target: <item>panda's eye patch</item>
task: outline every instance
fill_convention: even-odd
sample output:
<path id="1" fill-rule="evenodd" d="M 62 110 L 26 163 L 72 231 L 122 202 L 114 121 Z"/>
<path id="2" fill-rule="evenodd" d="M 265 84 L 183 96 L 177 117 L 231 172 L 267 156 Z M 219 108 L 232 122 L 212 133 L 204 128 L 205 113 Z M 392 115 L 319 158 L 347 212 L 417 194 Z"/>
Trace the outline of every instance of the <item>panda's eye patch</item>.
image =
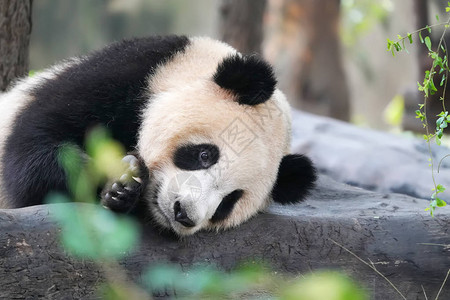
<path id="1" fill-rule="evenodd" d="M 216 145 L 210 144 L 188 144 L 180 147 L 175 151 L 173 159 L 175 165 L 179 168 L 185 170 L 193 170 L 206 169 L 218 162 L 219 156 L 219 149 Z"/>

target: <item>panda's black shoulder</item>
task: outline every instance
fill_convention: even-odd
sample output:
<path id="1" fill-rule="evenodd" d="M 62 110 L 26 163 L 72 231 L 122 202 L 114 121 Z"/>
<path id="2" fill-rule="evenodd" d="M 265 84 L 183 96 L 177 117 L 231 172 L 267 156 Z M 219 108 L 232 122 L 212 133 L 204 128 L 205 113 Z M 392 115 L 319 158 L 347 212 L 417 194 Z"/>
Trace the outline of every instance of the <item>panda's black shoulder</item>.
<path id="1" fill-rule="evenodd" d="M 125 39 L 111 44 L 101 49 L 71 60 L 67 67 L 65 66 L 63 72 L 59 72 L 53 77 L 51 81 L 38 86 L 34 91 L 38 99 L 41 93 L 55 95 L 55 90 L 63 92 L 68 89 L 79 92 L 84 91 L 91 92 L 90 86 L 100 87 L 104 84 L 107 84 L 110 92 L 112 88 L 122 89 L 143 83 L 142 79 L 152 74 L 157 66 L 162 65 L 169 60 L 177 53 L 183 51 L 190 42 L 189 38 L 182 36 L 171 35 L 169 36 L 155 36 L 139 38 Z M 44 96 L 45 100 L 49 97 Z"/>
<path id="2" fill-rule="evenodd" d="M 155 67 L 155 65 L 163 63 L 171 58 L 176 53 L 184 50 L 190 42 L 189 38 L 185 36 L 170 35 L 168 36 L 153 36 L 149 37 L 125 39 L 111 44 L 100 50 L 94 52 L 85 58 L 90 62 L 90 67 L 93 65 L 109 65 L 111 72 L 116 73 L 132 68 L 136 71 L 140 69 L 148 71 L 150 67 Z M 122 71 L 120 67 L 128 68 Z M 123 61 L 130 65 L 121 64 Z M 100 71 L 106 71 L 105 69 Z"/>
<path id="3" fill-rule="evenodd" d="M 147 78 L 153 75 L 156 69 L 172 59 L 174 55 L 184 50 L 190 42 L 189 38 L 183 36 L 169 35 L 127 39 L 113 43 L 101 49 L 71 60 L 49 79 L 41 82 L 31 90 L 34 101 L 22 111 L 27 120 L 35 120 L 40 123 L 40 127 L 48 127 L 52 132 L 55 125 L 68 123 L 67 116 L 76 121 L 68 126 L 67 132 L 57 133 L 71 138 L 75 131 L 77 140 L 83 137 L 84 131 L 93 123 L 99 123 L 105 125 L 112 131 L 115 138 L 127 145 L 135 144 L 135 136 L 128 133 L 137 131 L 138 123 L 138 116 L 144 103 L 143 95 L 147 92 Z"/>

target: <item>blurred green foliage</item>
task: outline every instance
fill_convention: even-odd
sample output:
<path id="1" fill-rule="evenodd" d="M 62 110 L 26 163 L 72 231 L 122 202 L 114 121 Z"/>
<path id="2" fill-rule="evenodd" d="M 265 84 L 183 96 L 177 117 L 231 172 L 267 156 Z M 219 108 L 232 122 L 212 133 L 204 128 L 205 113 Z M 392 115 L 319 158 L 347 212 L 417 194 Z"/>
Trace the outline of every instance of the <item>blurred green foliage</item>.
<path id="1" fill-rule="evenodd" d="M 64 246 L 72 255 L 83 258 L 98 259 L 116 259 L 121 257 L 137 244 L 139 230 L 136 222 L 129 217 L 111 212 L 98 205 L 54 205 L 51 210 L 53 216 L 62 226 L 61 239 Z M 50 194 L 47 198 L 47 203 L 66 203 L 71 201 L 93 203 L 97 203 L 97 187 L 102 183 L 111 178 L 119 178 L 125 171 L 125 166 L 120 162 L 125 153 L 123 147 L 117 142 L 110 138 L 106 130 L 102 128 L 96 128 L 91 131 L 86 140 L 86 148 L 90 159 L 86 159 L 78 147 L 71 144 L 67 144 L 61 147 L 59 153 L 59 159 L 67 174 L 68 184 L 72 194 L 70 200 L 67 195 L 57 194 Z"/>
<path id="2" fill-rule="evenodd" d="M 297 281 L 287 288 L 283 293 L 281 299 L 286 300 L 361 300 L 368 299 L 364 291 L 359 288 L 352 280 L 340 273 L 329 271 L 322 271 L 318 272 L 312 273 Z"/>
<path id="3" fill-rule="evenodd" d="M 361 289 L 348 277 L 337 272 L 327 271 L 314 272 L 307 275 L 293 279 L 288 276 L 275 273 L 262 264 L 257 263 L 247 263 L 233 271 L 225 273 L 209 266 L 196 266 L 184 273 L 178 265 L 168 264 L 163 264 L 151 267 L 144 277 L 144 283 L 155 293 L 170 291 L 175 292 L 178 298 L 185 299 L 246 299 L 250 298 L 261 299 L 302 300 L 363 300 L 368 299 L 366 293 Z"/>
<path id="4" fill-rule="evenodd" d="M 402 123 L 405 106 L 404 99 L 403 95 L 397 94 L 390 102 L 384 111 L 383 116 L 386 123 L 399 129 Z"/>
<path id="5" fill-rule="evenodd" d="M 137 244 L 139 229 L 137 223 L 132 219 L 128 217 L 116 214 L 99 206 L 93 205 L 84 206 L 80 205 L 76 206 L 68 205 L 54 205 L 51 209 L 52 215 L 61 225 L 61 240 L 63 245 L 68 252 L 77 257 L 82 258 L 104 260 L 119 259 L 128 253 Z M 54 195 L 50 197 L 52 203 L 64 203 L 68 199 L 60 195 Z"/>
<path id="6" fill-rule="evenodd" d="M 359 39 L 377 24 L 380 23 L 387 22 L 389 14 L 393 10 L 394 6 L 392 0 L 382 0 L 378 1 L 366 0 L 341 0 L 341 10 L 342 15 L 341 20 L 341 38 L 345 46 L 352 48 L 357 44 Z"/>

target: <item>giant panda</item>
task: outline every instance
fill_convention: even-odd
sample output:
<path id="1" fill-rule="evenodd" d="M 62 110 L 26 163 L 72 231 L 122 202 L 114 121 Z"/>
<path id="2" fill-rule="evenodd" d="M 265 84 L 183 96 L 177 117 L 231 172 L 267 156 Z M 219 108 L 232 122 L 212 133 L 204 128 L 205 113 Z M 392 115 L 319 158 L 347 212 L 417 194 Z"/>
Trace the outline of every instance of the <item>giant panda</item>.
<path id="1" fill-rule="evenodd" d="M 22 79 L 0 97 L 0 172 L 1 177 L 0 208 L 15 208 L 41 204 L 50 191 L 67 192 L 66 174 L 58 159 L 61 147 L 68 144 L 75 145 L 84 154 L 83 141 L 87 131 L 98 124 L 106 126 L 114 138 L 121 142 L 131 154 L 124 159 L 133 171 L 133 180 L 125 181 L 120 178 L 105 186 L 99 197 L 104 207 L 121 212 L 139 210 L 160 227 L 169 229 L 179 235 L 189 235 L 201 230 L 216 230 L 229 228 L 240 224 L 265 208 L 272 200 L 283 204 L 299 202 L 308 194 L 316 179 L 314 166 L 306 156 L 290 153 L 290 107 L 283 94 L 276 86 L 276 80 L 271 66 L 257 55 L 243 55 L 225 43 L 204 37 L 159 36 L 124 40 L 110 45 L 89 55 L 70 59 L 41 72 L 33 77 Z"/>

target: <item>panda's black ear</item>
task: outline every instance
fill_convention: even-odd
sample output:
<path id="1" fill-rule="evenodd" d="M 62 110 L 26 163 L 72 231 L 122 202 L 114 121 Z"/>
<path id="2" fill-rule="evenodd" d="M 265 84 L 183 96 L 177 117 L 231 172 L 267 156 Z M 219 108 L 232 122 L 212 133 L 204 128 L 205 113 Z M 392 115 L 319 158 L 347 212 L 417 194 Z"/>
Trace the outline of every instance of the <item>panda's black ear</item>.
<path id="1" fill-rule="evenodd" d="M 274 201 L 283 204 L 289 204 L 302 201 L 309 193 L 314 186 L 317 178 L 316 171 L 311 160 L 305 156 L 297 154 L 291 154 L 283 157 L 279 167 L 277 180 L 272 191 L 272 196 Z"/>
<path id="2" fill-rule="evenodd" d="M 236 95 L 238 103 L 244 105 L 256 105 L 267 101 L 272 95 L 275 89 L 276 83 L 277 83 L 271 66 L 261 58 L 255 55 L 245 56 L 239 54 L 235 54 L 224 59 L 218 66 L 213 78 L 215 83 Z"/>

